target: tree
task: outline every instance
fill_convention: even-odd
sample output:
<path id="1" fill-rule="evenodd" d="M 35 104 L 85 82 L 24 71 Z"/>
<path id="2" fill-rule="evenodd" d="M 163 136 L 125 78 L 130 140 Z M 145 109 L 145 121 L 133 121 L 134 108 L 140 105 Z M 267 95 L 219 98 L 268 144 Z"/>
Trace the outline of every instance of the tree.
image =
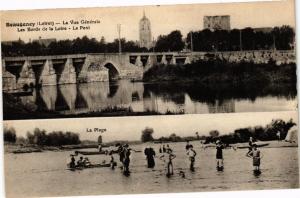
<path id="1" fill-rule="evenodd" d="M 176 31 L 172 31 L 170 34 L 166 35 L 160 35 L 157 40 L 155 47 L 155 50 L 158 51 L 162 52 L 163 51 L 181 51 L 184 47 L 184 41 L 183 41 L 181 32 L 178 30 L 174 30 Z"/>
<path id="2" fill-rule="evenodd" d="M 219 131 L 217 130 L 213 130 L 209 132 L 209 135 L 214 138 L 219 136 Z"/>
<path id="3" fill-rule="evenodd" d="M 5 127 L 4 128 L 4 135 L 3 133 L 4 137 L 4 141 L 7 142 L 15 143 L 16 141 L 16 132 L 14 128 L 12 127 L 9 128 Z"/>
<path id="4" fill-rule="evenodd" d="M 153 128 L 146 127 L 142 132 L 141 140 L 142 142 L 146 142 L 153 141 L 154 139 L 152 135 L 154 132 Z"/>

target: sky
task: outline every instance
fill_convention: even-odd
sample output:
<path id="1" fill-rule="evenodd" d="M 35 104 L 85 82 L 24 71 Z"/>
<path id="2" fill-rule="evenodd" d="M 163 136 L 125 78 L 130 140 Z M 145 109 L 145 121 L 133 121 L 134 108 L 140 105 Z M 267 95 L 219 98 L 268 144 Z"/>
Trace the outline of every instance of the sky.
<path id="1" fill-rule="evenodd" d="M 114 7 L 100 8 L 41 10 L 17 11 L 10 11 L 2 12 L 1 21 L 1 36 L 3 41 L 16 40 L 20 38 L 26 42 L 30 39 L 36 39 L 40 36 L 43 38 L 72 39 L 86 35 L 89 37 L 93 37 L 99 40 L 103 35 L 108 42 L 118 37 L 117 28 L 117 24 L 121 24 L 121 37 L 125 37 L 128 40 L 139 40 L 138 24 L 143 15 L 144 10 L 151 23 L 152 34 L 155 39 L 162 34 L 167 34 L 174 30 L 180 30 L 184 36 L 190 31 L 203 29 L 203 16 L 210 15 L 231 15 L 231 28 L 258 27 L 270 27 L 288 25 L 295 27 L 294 0 L 285 0 L 287 1 L 263 2 L 235 3 L 217 4 L 201 4 L 179 5 L 173 5 L 133 7 Z M 101 21 L 100 24 L 96 24 L 91 26 L 90 30 L 79 30 L 77 31 L 71 30 L 51 32 L 52 31 L 26 32 L 17 32 L 16 28 L 8 28 L 4 25 L 8 22 L 55 22 L 54 23 L 73 20 L 93 20 L 97 19 Z"/>
<path id="2" fill-rule="evenodd" d="M 4 121 L 4 127 L 14 127 L 18 136 L 26 136 L 27 131 L 33 131 L 34 128 L 44 129 L 49 132 L 57 130 L 68 131 L 79 133 L 81 140 L 92 140 L 97 141 L 97 136 L 102 135 L 104 143 L 115 140 L 140 140 L 141 135 L 141 131 L 147 127 L 153 128 L 154 132 L 153 134 L 154 138 L 158 138 L 162 136 L 168 136 L 173 133 L 174 133 L 180 136 L 195 136 L 195 132 L 197 132 L 201 135 L 208 135 L 210 130 L 218 130 L 222 134 L 227 134 L 239 128 L 261 126 L 265 126 L 270 123 L 274 119 L 282 119 L 286 121 L 290 120 L 292 118 L 295 123 L 298 123 L 297 111 L 281 111 L 283 112 L 238 113 L 216 114 L 196 114 L 160 116 L 118 117 L 87 118 L 63 119 L 35 120 Z M 87 129 L 95 130 L 93 128 L 106 129 L 105 133 L 95 132 L 87 132 Z"/>

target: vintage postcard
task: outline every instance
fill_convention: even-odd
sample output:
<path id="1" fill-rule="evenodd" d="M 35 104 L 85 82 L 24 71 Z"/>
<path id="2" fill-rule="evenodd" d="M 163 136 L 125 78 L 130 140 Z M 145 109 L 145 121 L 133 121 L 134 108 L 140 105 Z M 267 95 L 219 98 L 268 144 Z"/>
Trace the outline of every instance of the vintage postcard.
<path id="1" fill-rule="evenodd" d="M 27 11 L 4 11 L 1 16 L 3 104 L 4 120 L 117 116 L 162 115 L 221 113 L 274 111 L 289 111 L 297 109 L 295 38 L 295 24 L 294 1 L 273 2 L 180 5 L 166 6 L 122 7 L 79 9 L 37 10 Z"/>
<path id="2" fill-rule="evenodd" d="M 5 187 L 7 197 L 25 197 L 136 194 L 273 189 L 299 188 L 298 147 L 298 109 L 296 63 L 296 43 L 295 0 L 237 3 L 169 5 L 64 9 L 1 11 L 1 61 L 3 104 Z"/>

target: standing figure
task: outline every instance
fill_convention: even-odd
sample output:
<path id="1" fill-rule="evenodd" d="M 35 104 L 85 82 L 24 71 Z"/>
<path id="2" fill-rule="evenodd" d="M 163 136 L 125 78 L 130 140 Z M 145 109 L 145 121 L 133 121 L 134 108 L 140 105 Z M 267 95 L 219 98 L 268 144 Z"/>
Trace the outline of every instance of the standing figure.
<path id="1" fill-rule="evenodd" d="M 251 157 L 252 157 L 253 161 L 254 172 L 255 174 L 258 173 L 259 175 L 260 171 L 260 165 L 262 156 L 259 149 L 258 149 L 256 144 L 253 144 L 253 148 L 251 152 L 246 156 Z"/>
<path id="2" fill-rule="evenodd" d="M 163 145 L 163 153 L 167 152 L 166 151 L 165 145 Z"/>
<path id="3" fill-rule="evenodd" d="M 121 163 L 123 163 L 124 155 L 124 149 L 123 144 L 122 146 L 119 142 L 117 145 L 116 143 L 116 147 L 119 147 L 117 148 L 117 152 L 119 155 L 119 159 Z"/>
<path id="4" fill-rule="evenodd" d="M 118 164 L 114 161 L 114 158 L 112 152 L 109 153 L 109 154 L 111 157 L 110 163 L 112 171 L 113 170 L 114 170 L 116 165 Z"/>
<path id="5" fill-rule="evenodd" d="M 187 139 L 186 144 L 186 148 L 185 146 L 186 151 L 188 151 L 191 145 Z"/>
<path id="6" fill-rule="evenodd" d="M 216 150 L 217 150 L 216 154 L 217 166 L 217 170 L 219 171 L 223 171 L 224 167 L 223 158 L 223 151 L 224 147 L 222 143 L 221 144 L 220 140 L 217 140 L 216 145 Z"/>
<path id="7" fill-rule="evenodd" d="M 155 164 L 154 158 L 156 154 L 153 148 L 151 147 L 147 148 L 145 148 L 144 153 L 146 155 L 148 168 L 152 168 L 156 165 Z"/>
<path id="8" fill-rule="evenodd" d="M 101 152 L 102 152 L 102 144 L 100 142 L 98 145 L 98 151 Z"/>
<path id="9" fill-rule="evenodd" d="M 172 160 L 176 158 L 176 155 L 173 154 L 171 149 L 170 148 L 166 150 L 166 154 L 162 154 L 164 155 L 160 156 L 160 159 L 164 159 L 164 161 L 166 164 L 167 172 L 166 176 L 169 177 L 169 176 L 174 174 L 173 169 L 173 165 Z"/>
<path id="10" fill-rule="evenodd" d="M 124 147 L 124 152 L 123 167 L 123 174 L 125 175 L 129 175 L 130 171 L 129 172 L 130 157 L 131 153 L 131 149 L 130 149 L 128 144 L 125 144 Z"/>
<path id="11" fill-rule="evenodd" d="M 194 171 L 194 167 L 195 157 L 197 154 L 195 150 L 193 149 L 193 145 L 190 145 L 188 150 L 187 153 L 188 157 L 189 155 L 190 165 L 190 170 L 193 171 Z"/>
<path id="12" fill-rule="evenodd" d="M 247 153 L 246 154 L 247 157 L 248 155 L 252 150 L 252 149 L 254 142 L 252 137 L 250 137 L 249 140 L 248 145 L 249 143 L 249 148 Z"/>
<path id="13" fill-rule="evenodd" d="M 278 139 L 279 142 L 281 139 L 281 134 L 279 130 L 276 134 Z"/>

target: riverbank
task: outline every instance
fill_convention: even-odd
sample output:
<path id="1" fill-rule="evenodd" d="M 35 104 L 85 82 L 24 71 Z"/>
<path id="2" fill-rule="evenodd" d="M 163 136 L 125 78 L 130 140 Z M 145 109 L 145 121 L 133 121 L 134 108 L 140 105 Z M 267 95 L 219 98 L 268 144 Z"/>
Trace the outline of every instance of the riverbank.
<path id="1" fill-rule="evenodd" d="M 42 152 L 49 151 L 57 152 L 64 151 L 69 151 L 77 149 L 97 149 L 98 146 L 97 143 L 91 144 L 66 145 L 62 146 L 47 146 L 29 145 L 13 144 L 5 143 L 4 146 L 4 152 L 7 153 L 21 154 L 28 153 Z M 261 141 L 257 143 L 260 144 L 269 144 L 265 146 L 262 147 L 265 148 L 275 148 L 294 147 L 298 147 L 298 144 L 284 141 Z M 242 149 L 248 147 L 248 143 L 237 143 L 235 144 L 230 144 L 231 147 L 236 148 Z M 137 141 L 133 141 L 135 142 L 126 142 L 132 145 L 141 145 L 144 143 Z M 215 144 L 206 144 L 202 146 L 204 147 L 202 148 L 208 148 L 215 147 Z M 115 145 L 115 142 L 111 143 L 108 143 L 103 145 L 103 147 L 107 147 L 111 145 Z M 190 141 L 190 143 L 194 145 L 199 144 L 199 141 Z M 168 144 L 170 143 L 174 144 L 175 143 L 184 143 L 182 142 L 164 142 Z"/>
<path id="2" fill-rule="evenodd" d="M 155 65 L 144 73 L 143 81 L 148 82 L 169 82 L 178 81 L 183 83 L 190 82 L 195 82 L 203 84 L 214 84 L 225 83 L 234 85 L 249 84 L 256 85 L 274 83 L 296 83 L 296 64 L 294 63 L 277 65 L 274 61 L 270 60 L 269 63 L 258 63 L 248 62 L 234 63 L 216 59 L 218 60 L 201 60 L 190 64 L 180 65 Z"/>
<path id="3" fill-rule="evenodd" d="M 261 147 L 264 148 L 283 148 L 294 147 L 298 147 L 298 143 L 294 142 L 289 142 L 282 140 L 281 141 L 273 140 L 271 141 L 262 141 L 254 142 L 258 145 L 265 145 Z M 247 143 L 242 143 L 230 144 L 230 147 L 227 148 L 247 149 L 248 149 L 249 145 L 248 141 Z M 211 143 L 209 144 L 202 145 L 204 146 L 202 147 L 208 148 L 212 147 L 216 147 L 216 145 Z"/>
<path id="4" fill-rule="evenodd" d="M 42 152 L 47 151 L 62 151 L 78 149 L 95 148 L 95 150 L 98 146 L 97 143 L 93 144 L 84 144 L 72 145 L 54 146 L 43 146 L 28 144 L 21 144 L 5 143 L 4 146 L 4 152 L 7 153 L 21 154 L 26 153 Z"/>

